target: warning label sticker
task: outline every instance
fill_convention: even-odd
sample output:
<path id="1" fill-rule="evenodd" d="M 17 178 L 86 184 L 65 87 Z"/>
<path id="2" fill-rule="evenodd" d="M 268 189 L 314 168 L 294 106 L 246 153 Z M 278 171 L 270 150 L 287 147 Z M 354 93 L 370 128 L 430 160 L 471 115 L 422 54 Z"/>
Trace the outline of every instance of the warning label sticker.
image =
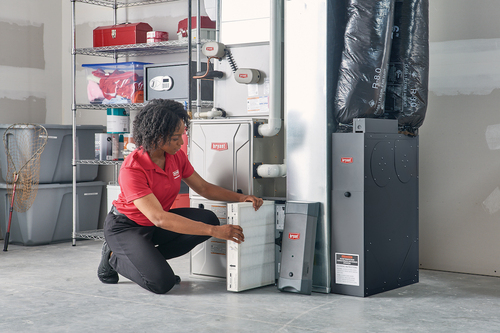
<path id="1" fill-rule="evenodd" d="M 335 253 L 335 272 L 336 270 L 335 279 L 335 283 L 338 284 L 350 285 L 355 286 L 359 286 L 359 255 L 355 254 Z"/>

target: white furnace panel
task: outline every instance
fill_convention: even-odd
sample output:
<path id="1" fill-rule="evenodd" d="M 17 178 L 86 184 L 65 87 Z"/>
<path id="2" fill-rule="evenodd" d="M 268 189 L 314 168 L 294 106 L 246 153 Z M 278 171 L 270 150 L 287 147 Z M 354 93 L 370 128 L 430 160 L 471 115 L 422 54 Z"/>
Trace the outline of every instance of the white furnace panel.
<path id="1" fill-rule="evenodd" d="M 189 159 L 192 165 L 202 178 L 211 183 L 233 191 L 241 190 L 244 194 L 253 194 L 252 184 L 253 174 L 251 155 L 252 150 L 251 143 L 251 121 L 211 121 L 191 121 L 191 139 Z M 190 197 L 201 197 L 190 189 Z"/>

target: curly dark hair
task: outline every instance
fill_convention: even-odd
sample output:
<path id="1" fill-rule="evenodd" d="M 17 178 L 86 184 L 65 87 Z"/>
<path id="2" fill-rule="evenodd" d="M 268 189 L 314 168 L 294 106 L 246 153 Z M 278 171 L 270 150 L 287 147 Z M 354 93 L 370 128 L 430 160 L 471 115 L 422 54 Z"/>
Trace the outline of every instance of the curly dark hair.
<path id="1" fill-rule="evenodd" d="M 186 127 L 189 126 L 189 117 L 187 112 L 182 104 L 173 100 L 163 99 L 153 99 L 137 114 L 133 123 L 133 136 L 137 147 L 142 147 L 145 152 L 150 152 L 162 146 L 166 143 L 170 141 L 173 134 L 178 129 L 179 121 L 183 121 Z"/>

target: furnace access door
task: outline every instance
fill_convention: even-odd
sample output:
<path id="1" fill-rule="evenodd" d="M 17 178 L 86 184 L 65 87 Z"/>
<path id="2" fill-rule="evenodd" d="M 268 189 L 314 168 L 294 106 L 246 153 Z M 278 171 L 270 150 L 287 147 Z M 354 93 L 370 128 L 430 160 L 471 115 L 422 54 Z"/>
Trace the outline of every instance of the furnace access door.
<path id="1" fill-rule="evenodd" d="M 234 191 L 240 190 L 244 193 L 252 193 L 252 188 L 251 181 L 252 177 L 251 158 L 252 143 L 251 141 L 250 132 L 252 125 L 250 121 L 239 121 L 235 122 L 219 121 L 192 121 L 191 132 L 190 159 L 191 163 L 200 176 L 209 182 Z M 191 190 L 191 196 L 198 196 L 195 192 Z"/>

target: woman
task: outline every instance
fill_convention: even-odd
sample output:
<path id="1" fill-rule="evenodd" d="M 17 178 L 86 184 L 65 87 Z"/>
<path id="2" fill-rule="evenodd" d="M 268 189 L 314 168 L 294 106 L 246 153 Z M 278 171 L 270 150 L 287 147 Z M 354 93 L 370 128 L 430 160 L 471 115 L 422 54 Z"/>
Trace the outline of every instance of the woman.
<path id="1" fill-rule="evenodd" d="M 122 164 L 118 178 L 121 191 L 105 221 L 104 228 L 105 241 L 102 250 L 102 256 L 98 271 L 98 277 L 104 283 L 117 283 L 119 273 L 146 289 L 159 294 L 167 293 L 180 279 L 172 270 L 166 260 L 184 255 L 197 245 L 212 237 L 241 243 L 245 240 L 241 226 L 229 225 L 219 225 L 219 220 L 213 212 L 196 208 L 184 208 L 170 209 L 180 189 L 181 179 L 198 194 L 208 199 L 232 202 L 252 202 L 256 210 L 263 204 L 262 198 L 233 192 L 207 182 L 196 173 L 181 148 L 183 144 L 182 136 L 189 123 L 188 115 L 182 104 L 171 100 L 161 100 L 157 99 L 149 102 L 137 115 L 133 124 L 134 139 L 138 148 L 131 153 Z"/>

